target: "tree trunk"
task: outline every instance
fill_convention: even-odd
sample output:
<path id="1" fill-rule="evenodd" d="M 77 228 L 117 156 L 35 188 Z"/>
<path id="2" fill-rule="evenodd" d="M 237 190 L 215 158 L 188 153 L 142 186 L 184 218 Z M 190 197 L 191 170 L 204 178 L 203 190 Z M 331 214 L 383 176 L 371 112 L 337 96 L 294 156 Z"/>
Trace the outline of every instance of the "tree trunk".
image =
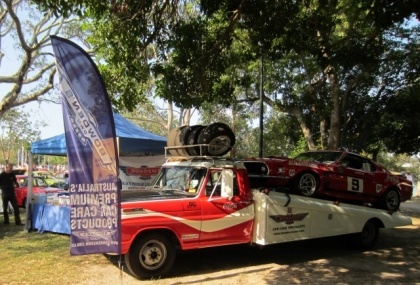
<path id="1" fill-rule="evenodd" d="M 167 113 L 168 113 L 167 122 L 167 129 L 168 135 L 173 126 L 173 104 L 172 102 L 168 102 Z"/>
<path id="2" fill-rule="evenodd" d="M 320 123 L 320 127 L 321 145 L 321 149 L 325 149 L 327 145 L 327 134 L 326 123 L 325 119 L 322 119 Z"/>
<path id="3" fill-rule="evenodd" d="M 309 128 L 307 127 L 302 115 L 301 110 L 300 110 L 297 108 L 293 108 L 290 113 L 296 118 L 299 124 L 303 134 L 308 146 L 309 150 L 314 150 L 315 148 L 315 144 L 312 137 L 312 134 Z"/>
<path id="4" fill-rule="evenodd" d="M 341 132 L 340 125 L 341 127 L 340 120 L 340 115 L 341 111 L 340 104 L 340 89 L 338 84 L 338 80 L 335 74 L 333 69 L 330 69 L 328 77 L 329 81 L 332 104 L 331 116 L 330 129 L 328 145 L 327 149 L 334 150 L 339 148 L 340 140 L 340 130 Z"/>

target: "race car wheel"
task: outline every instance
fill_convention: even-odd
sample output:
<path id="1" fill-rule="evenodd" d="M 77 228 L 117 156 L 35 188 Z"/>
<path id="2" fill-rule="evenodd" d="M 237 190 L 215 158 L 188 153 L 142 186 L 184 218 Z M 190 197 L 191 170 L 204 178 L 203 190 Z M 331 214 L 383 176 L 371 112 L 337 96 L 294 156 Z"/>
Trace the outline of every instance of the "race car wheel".
<path id="1" fill-rule="evenodd" d="M 172 267 L 175 260 L 176 250 L 173 244 L 165 235 L 157 233 L 151 233 L 142 237 L 134 243 L 127 254 L 125 254 L 125 262 L 130 272 L 137 278 L 142 279 L 158 278 L 168 273 Z"/>
<path id="2" fill-rule="evenodd" d="M 384 193 L 379 202 L 378 208 L 390 211 L 396 211 L 398 210 L 400 206 L 401 200 L 398 190 L 394 189 L 389 189 Z"/>
<path id="3" fill-rule="evenodd" d="M 203 149 L 203 155 L 214 156 L 222 156 L 229 152 L 235 143 L 235 136 L 233 132 L 229 126 L 223 123 L 213 123 L 208 126 L 201 131 L 198 137 L 198 144 L 208 144 L 209 146 Z"/>
<path id="4" fill-rule="evenodd" d="M 300 175 L 297 179 L 296 186 L 299 194 L 303 196 L 310 197 L 315 197 L 319 187 L 319 181 L 317 177 L 313 174 L 308 172 Z"/>
<path id="5" fill-rule="evenodd" d="M 377 241 L 379 236 L 379 228 L 377 224 L 374 220 L 370 220 L 368 221 L 367 221 L 362 230 L 362 232 L 350 235 L 350 245 L 354 248 L 360 250 L 367 250 L 373 248 Z"/>

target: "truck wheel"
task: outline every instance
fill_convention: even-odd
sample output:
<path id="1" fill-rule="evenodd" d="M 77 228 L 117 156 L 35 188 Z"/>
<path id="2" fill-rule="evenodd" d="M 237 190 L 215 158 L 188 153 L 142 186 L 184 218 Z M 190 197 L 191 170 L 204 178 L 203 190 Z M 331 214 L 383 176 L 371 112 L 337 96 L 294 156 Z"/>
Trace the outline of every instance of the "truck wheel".
<path id="1" fill-rule="evenodd" d="M 223 123 L 215 123 L 211 124 L 201 131 L 198 137 L 198 144 L 208 144 L 209 146 L 203 149 L 203 155 L 216 156 L 222 156 L 229 152 L 235 143 L 235 136 L 233 132 L 229 126 Z"/>
<path id="2" fill-rule="evenodd" d="M 125 254 L 125 262 L 130 272 L 137 278 L 142 279 L 158 278 L 168 273 L 172 267 L 175 260 L 176 252 L 174 245 L 171 242 L 166 236 L 158 233 L 152 233 L 142 237 L 134 243 L 127 254 Z"/>
<path id="3" fill-rule="evenodd" d="M 382 195 L 379 202 L 377 206 L 377 208 L 383 209 L 389 211 L 393 211 L 393 212 L 398 210 L 400 206 L 401 200 L 399 193 L 396 189 L 389 189 Z"/>
<path id="4" fill-rule="evenodd" d="M 368 220 L 370 221 L 367 221 L 363 228 L 362 232 L 350 235 L 350 245 L 355 249 L 362 250 L 366 250 L 370 249 L 374 247 L 378 239 L 379 235 L 379 228 L 377 224 L 372 220 Z"/>
<path id="5" fill-rule="evenodd" d="M 296 181 L 295 186 L 297 189 L 299 194 L 303 196 L 310 197 L 315 197 L 319 187 L 319 181 L 317 177 L 313 174 L 308 172 L 300 175 L 299 176 Z"/>

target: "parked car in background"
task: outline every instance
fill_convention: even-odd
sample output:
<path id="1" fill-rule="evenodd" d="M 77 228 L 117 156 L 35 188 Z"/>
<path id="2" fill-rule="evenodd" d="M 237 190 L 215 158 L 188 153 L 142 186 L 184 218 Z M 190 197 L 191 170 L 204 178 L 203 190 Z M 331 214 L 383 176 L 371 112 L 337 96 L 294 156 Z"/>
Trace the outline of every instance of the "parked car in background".
<path id="1" fill-rule="evenodd" d="M 64 182 L 66 180 L 66 176 L 68 177 L 69 172 L 66 170 L 64 171 L 60 171 L 54 174 L 53 179 L 54 177 L 55 181 L 60 181 Z"/>
<path id="2" fill-rule="evenodd" d="M 27 196 L 28 192 L 28 175 L 17 175 L 17 180 L 19 184 L 19 187 L 15 188 L 16 198 L 17 198 L 18 206 L 24 208 L 26 207 Z M 33 180 L 33 193 L 36 194 L 59 193 L 68 193 L 64 190 L 59 188 L 50 187 L 44 179 L 44 177 L 34 176 L 32 182 Z"/>
<path id="3" fill-rule="evenodd" d="M 18 169 L 13 169 L 12 172 L 16 175 L 21 175 L 25 174 L 26 170 L 27 169 L 16 168 Z M 1 170 L 4 171 L 4 169 Z"/>
<path id="4" fill-rule="evenodd" d="M 398 210 L 401 202 L 411 199 L 413 189 L 412 182 L 402 175 L 395 175 L 376 162 L 357 154 L 345 151 L 310 151 L 301 153 L 294 158 L 287 158 L 275 157 L 260 159 L 252 159 L 244 162 L 250 176 L 251 186 L 263 183 L 268 187 L 284 187 L 303 196 L 312 197 L 322 197 L 345 202 L 370 204 L 374 207 L 391 211 Z"/>
<path id="5" fill-rule="evenodd" d="M 53 182 L 51 185 L 50 183 L 50 187 L 58 188 L 66 190 L 68 190 L 69 185 L 68 184 L 68 183 L 61 181 L 57 181 Z"/>
<path id="6" fill-rule="evenodd" d="M 36 177 L 34 176 L 42 177 L 48 185 L 50 185 L 56 181 L 53 176 L 53 173 L 49 171 L 42 171 L 36 170 L 38 171 L 33 171 L 33 176 Z"/>
<path id="7" fill-rule="evenodd" d="M 63 170 L 65 171 L 60 171 L 55 174 L 53 178 L 54 178 L 54 182 L 49 186 L 54 187 L 55 187 L 63 189 L 68 190 L 69 177 L 69 173 L 68 170 Z"/>

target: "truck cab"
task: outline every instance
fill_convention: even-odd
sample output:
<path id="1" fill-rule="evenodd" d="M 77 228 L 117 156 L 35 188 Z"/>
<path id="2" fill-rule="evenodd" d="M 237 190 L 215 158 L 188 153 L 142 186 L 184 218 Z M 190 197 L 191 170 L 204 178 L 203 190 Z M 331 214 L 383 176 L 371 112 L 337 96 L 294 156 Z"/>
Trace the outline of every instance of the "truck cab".
<path id="1" fill-rule="evenodd" d="M 242 163 L 237 163 L 229 159 L 207 158 L 179 158 L 168 160 L 161 169 L 151 186 L 141 191 L 122 193 L 122 253 L 126 255 L 127 262 L 134 272 L 159 264 L 160 256 L 166 252 L 165 258 L 168 258 L 168 245 L 152 258 L 148 251 L 155 251 L 162 246 L 151 243 L 149 239 L 156 239 L 155 234 L 159 234 L 159 240 L 166 239 L 178 249 L 184 250 L 245 243 L 250 243 L 252 236 L 255 210 L 246 170 Z M 149 247 L 141 249 L 135 246 L 144 239 L 148 240 Z M 143 276 L 145 272 L 136 272 L 135 276 Z M 137 258 L 144 255 L 144 260 Z M 132 265 L 141 262 L 145 264 Z"/>

